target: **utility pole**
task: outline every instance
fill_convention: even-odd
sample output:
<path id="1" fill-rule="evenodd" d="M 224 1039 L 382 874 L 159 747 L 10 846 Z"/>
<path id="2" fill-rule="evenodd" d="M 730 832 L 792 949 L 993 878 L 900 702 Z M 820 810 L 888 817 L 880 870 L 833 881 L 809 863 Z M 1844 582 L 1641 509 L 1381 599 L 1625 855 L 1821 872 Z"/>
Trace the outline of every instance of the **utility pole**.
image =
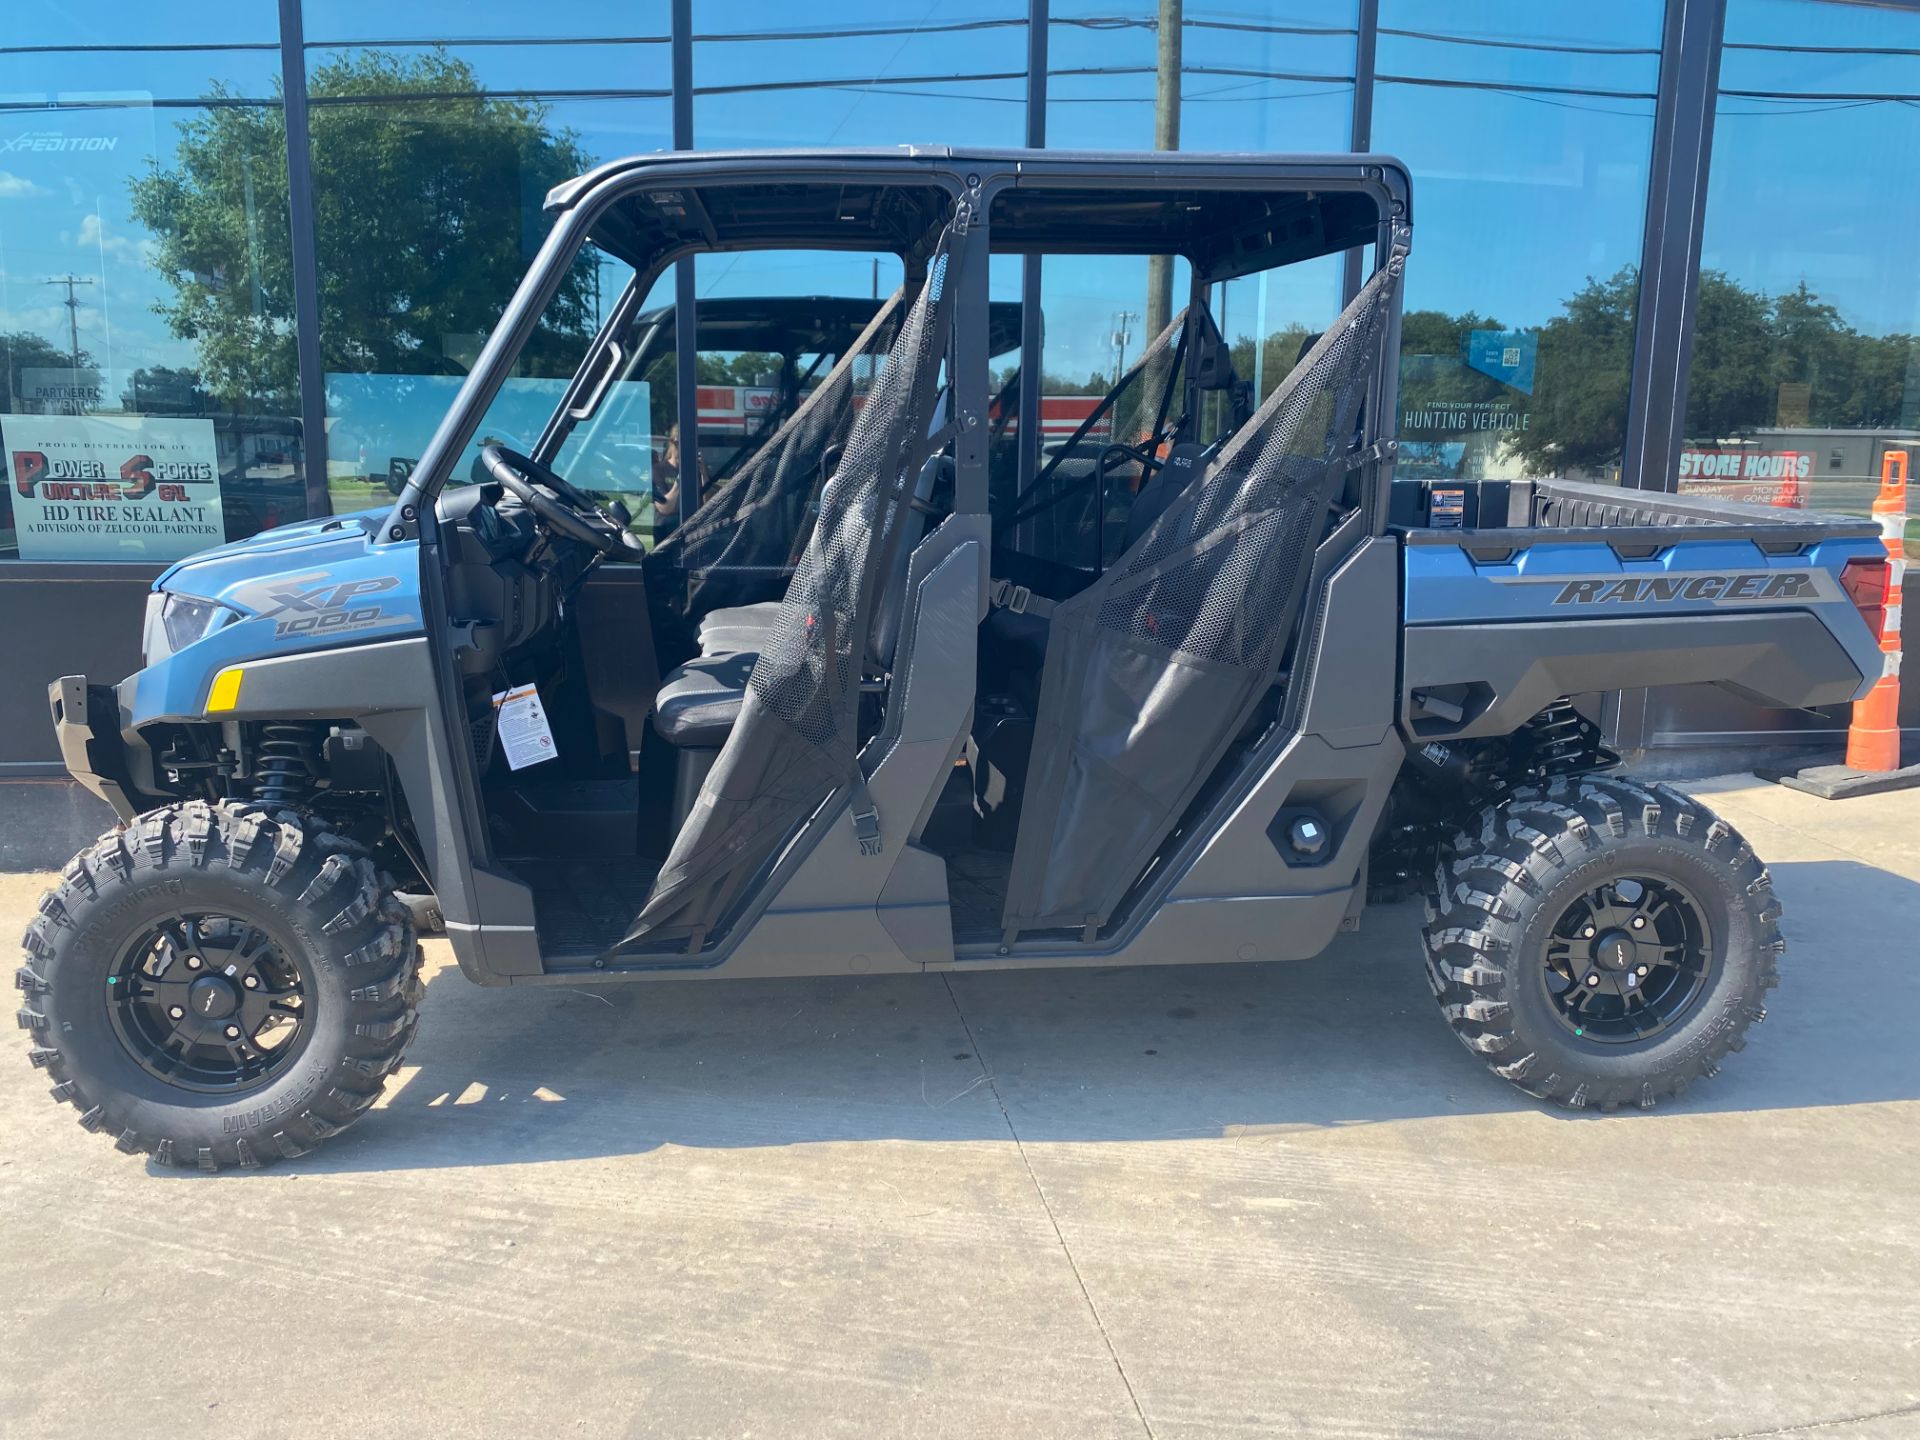
<path id="1" fill-rule="evenodd" d="M 80 368 L 77 332 L 77 310 L 79 302 L 75 293 L 75 286 L 96 284 L 92 277 L 80 277 L 70 273 L 62 277 L 50 277 L 44 283 L 57 286 L 64 284 L 67 294 L 63 303 L 69 311 L 70 337 L 70 352 L 72 368 L 76 375 Z"/>
<path id="2" fill-rule="evenodd" d="M 1125 367 L 1125 355 L 1131 339 L 1131 321 L 1140 318 L 1138 312 L 1121 310 L 1114 313 L 1110 342 L 1114 350 L 1114 363 L 1109 385 L 1116 385 Z"/>
<path id="3" fill-rule="evenodd" d="M 1182 20 L 1183 0 L 1158 0 L 1156 86 L 1153 142 L 1155 150 L 1174 151 L 1180 147 L 1182 64 Z M 1148 263 L 1148 291 L 1146 299 L 1145 332 L 1150 341 L 1164 330 L 1172 317 L 1172 256 L 1151 256 Z"/>

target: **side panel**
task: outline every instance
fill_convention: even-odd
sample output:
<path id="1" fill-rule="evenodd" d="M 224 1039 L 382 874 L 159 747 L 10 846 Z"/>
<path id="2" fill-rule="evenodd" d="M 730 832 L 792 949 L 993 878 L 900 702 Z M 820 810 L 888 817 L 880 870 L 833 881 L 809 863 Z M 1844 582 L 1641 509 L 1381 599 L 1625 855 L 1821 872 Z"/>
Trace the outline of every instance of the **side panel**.
<path id="1" fill-rule="evenodd" d="M 1855 698 L 1878 665 L 1872 638 L 1837 577 L 1847 560 L 1877 555 L 1876 541 L 1856 538 L 1825 538 L 1790 554 L 1770 553 L 1751 538 L 1697 539 L 1665 544 L 1658 527 L 1646 527 L 1648 557 L 1622 560 L 1618 542 L 1640 533 L 1629 529 L 1604 541 L 1552 542 L 1549 532 L 1515 531 L 1512 551 L 1479 559 L 1461 546 L 1425 544 L 1406 547 L 1404 589 L 1408 623 L 1404 640 L 1402 715 L 1416 737 L 1447 738 L 1505 734 L 1560 695 L 1695 682 L 1712 682 L 1759 703 L 1787 707 L 1842 703 Z"/>
<path id="2" fill-rule="evenodd" d="M 1837 580 L 1848 559 L 1872 559 L 1885 553 L 1876 538 L 1825 539 L 1788 553 L 1770 553 L 1752 538 L 1674 540 L 1658 526 L 1616 531 L 1607 539 L 1558 540 L 1550 529 L 1500 532 L 1502 558 L 1476 558 L 1465 546 L 1422 543 L 1405 546 L 1405 600 L 1408 625 L 1670 616 L 1803 608 L 1821 615 L 1851 649 L 1853 631 L 1867 631 Z M 1615 546 L 1644 538 L 1647 558 L 1621 559 Z"/>
<path id="3" fill-rule="evenodd" d="M 833 801 L 812 823 L 819 838 L 721 968 L 723 973 L 763 975 L 918 969 L 953 955 L 945 861 L 917 844 L 919 831 L 963 743 L 973 702 L 977 627 L 984 610 L 984 517 L 954 517 L 916 550 L 907 581 L 913 602 L 903 626 L 889 727 L 862 751 L 868 791 L 881 825 L 881 850 L 867 855 L 840 805 Z"/>
<path id="4" fill-rule="evenodd" d="M 1306 681 L 1298 728 L 1340 748 L 1378 743 L 1396 715 L 1397 668 L 1394 654 L 1400 619 L 1399 544 L 1392 536 L 1366 540 L 1332 577 Z"/>
<path id="5" fill-rule="evenodd" d="M 246 666 L 238 705 L 225 718 L 264 713 L 321 718 L 382 707 L 389 677 L 381 658 L 390 646 L 422 635 L 418 547 L 409 544 L 378 552 L 368 548 L 363 532 L 339 521 L 278 531 L 181 562 L 161 578 L 181 594 L 215 602 L 235 614 L 232 620 L 125 678 L 119 690 L 129 728 L 160 720 L 203 719 L 211 685 L 223 669 Z M 298 671 L 300 679 L 285 683 L 268 677 L 290 660 L 313 661 L 318 668 Z M 254 697 L 255 685 L 275 687 L 271 701 Z"/>
<path id="6" fill-rule="evenodd" d="M 1405 751 L 1393 722 L 1399 626 L 1397 542 L 1390 537 L 1363 541 L 1335 570 L 1324 589 L 1302 672 L 1297 731 L 1279 723 L 1248 755 L 1239 781 L 1213 808 L 1214 821 L 1179 847 L 1131 905 L 1134 919 L 1103 946 L 1033 940 L 1007 952 L 979 949 L 958 963 L 968 969 L 1031 966 L 1200 963 L 1308 958 L 1321 952 L 1360 903 L 1368 846 Z M 1318 852 L 1302 855 L 1288 840 L 1295 819 L 1310 819 L 1326 836 Z"/>
<path id="7" fill-rule="evenodd" d="M 348 647 L 246 660 L 235 704 L 210 718 L 218 720 L 244 720 L 269 717 L 302 718 L 350 718 L 378 711 L 422 708 L 433 703 L 428 643 L 424 636 Z M 183 668 L 164 661 L 130 680 L 130 722 L 137 726 L 159 718 L 206 719 L 200 705 L 162 709 L 161 705 L 179 700 L 184 687 L 172 681 L 147 680 Z"/>
<path id="8" fill-rule="evenodd" d="M 1711 681 L 1760 704 L 1787 707 L 1841 703 L 1853 699 L 1864 681 L 1860 670 L 1830 629 L 1811 613 L 1799 611 L 1644 619 L 1432 626 L 1409 630 L 1405 643 L 1405 717 L 1413 733 L 1423 739 L 1506 735 L 1558 697 L 1621 689 Z"/>

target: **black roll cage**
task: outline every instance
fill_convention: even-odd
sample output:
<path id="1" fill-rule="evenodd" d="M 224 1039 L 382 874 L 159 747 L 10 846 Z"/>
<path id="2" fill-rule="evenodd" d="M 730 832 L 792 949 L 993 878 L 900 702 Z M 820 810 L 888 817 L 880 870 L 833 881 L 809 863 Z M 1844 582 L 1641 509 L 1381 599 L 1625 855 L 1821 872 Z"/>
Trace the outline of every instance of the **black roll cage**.
<path id="1" fill-rule="evenodd" d="M 1152 253 L 1166 232 L 1087 237 L 1008 227 L 996 241 L 991 220 L 996 199 L 1030 190 L 1081 192 L 1094 219 L 1120 192 L 1150 197 L 1186 189 L 1347 197 L 1367 203 L 1370 223 L 1330 242 L 1303 212 L 1282 236 L 1223 236 L 1223 247 L 1165 246 L 1189 261 L 1197 297 L 1210 282 L 1371 243 L 1375 268 L 1398 263 L 1407 250 L 1411 222 L 1410 179 L 1399 160 L 1378 155 L 1228 156 L 1121 152 L 979 151 L 902 147 L 881 150 L 664 153 L 612 162 L 553 189 L 546 202 L 554 223 L 376 535 L 375 545 L 419 542 L 422 611 L 427 633 L 437 699 L 435 748 L 447 758 L 458 823 L 448 824 L 445 848 L 461 875 L 438 877 L 450 928 L 514 932 L 513 942 L 484 962 L 500 979 L 541 973 L 530 923 L 478 923 L 455 915 L 520 914 L 525 888 L 493 865 L 477 769 L 464 735 L 461 687 L 445 637 L 451 622 L 433 505 L 584 243 L 597 237 L 635 268 L 633 278 L 591 344 L 535 449 L 535 459 L 550 461 L 614 337 L 624 332 L 657 279 L 679 260 L 701 252 L 776 248 L 874 250 L 873 234 L 722 234 L 699 213 L 693 232 L 651 253 L 623 252 L 618 227 L 595 234 L 629 197 L 705 186 L 936 187 L 949 197 L 957 224 L 986 229 L 988 244 L 969 244 L 948 283 L 955 288 L 954 513 L 988 514 L 988 254 Z M 1381 465 L 1376 482 L 1340 528 L 1353 542 L 1385 529 L 1391 466 Z M 1395 415 L 1397 366 L 1381 365 L 1365 400 L 1366 443 L 1379 439 L 1381 418 Z M 1398 306 L 1383 342 L 1389 355 L 1398 353 Z M 926 256 L 903 251 L 910 283 Z M 1023 315 L 1023 330 L 1037 348 L 1037 317 Z M 693 393 L 681 386 L 683 427 L 693 408 Z"/>
<path id="2" fill-rule="evenodd" d="M 988 402 L 985 357 L 963 353 L 985 345 L 985 253 L 1177 254 L 1188 260 L 1195 296 L 1219 281 L 1371 242 L 1376 268 L 1404 244 L 1412 214 L 1406 168 L 1389 156 L 1240 155 L 951 149 L 905 146 L 894 149 L 668 153 L 613 161 L 553 189 L 545 207 L 558 217 L 387 517 L 379 538 L 388 543 L 420 537 L 421 523 L 584 243 L 593 238 L 634 267 L 635 274 L 597 334 L 534 448 L 534 458 L 550 462 L 616 345 L 659 277 L 678 260 L 699 253 L 775 248 L 880 249 L 874 231 L 821 228 L 809 233 L 743 224 L 724 234 L 702 206 L 697 188 L 756 185 L 938 188 L 990 235 L 959 280 L 957 322 L 963 346 L 954 410 L 961 422 L 955 509 L 972 514 L 985 511 L 984 441 Z M 1263 193 L 1288 199 L 1238 231 L 1180 235 L 1175 207 L 1180 191 Z M 684 231 L 671 243 L 637 250 L 641 235 L 619 215 L 620 202 L 644 195 L 658 199 L 676 194 L 684 199 Z M 1385 367 L 1366 408 L 1369 416 L 1393 415 L 1394 367 Z M 1351 213 L 1357 200 L 1368 201 L 1375 223 L 1364 234 Z M 1075 216 L 1111 218 L 1105 227 L 1057 229 Z M 1385 520 L 1384 485 L 1369 507 L 1373 529 Z M 1349 226 L 1345 234 L 1327 234 L 1327 216 L 1336 214 Z M 1087 197 L 1079 212 L 1061 198 L 1076 191 Z M 1049 192 L 1048 206 L 1029 205 L 1031 191 Z M 902 253 L 911 277 L 921 255 Z M 1005 212 L 995 235 L 995 209 Z"/>

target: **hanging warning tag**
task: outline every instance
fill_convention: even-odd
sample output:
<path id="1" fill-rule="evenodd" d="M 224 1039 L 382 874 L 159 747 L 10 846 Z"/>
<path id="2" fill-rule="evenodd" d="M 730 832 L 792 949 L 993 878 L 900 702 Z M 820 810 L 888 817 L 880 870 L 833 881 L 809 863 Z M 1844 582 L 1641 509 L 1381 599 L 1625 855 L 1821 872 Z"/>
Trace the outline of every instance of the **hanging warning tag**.
<path id="1" fill-rule="evenodd" d="M 516 770 L 557 757 L 557 753 L 549 724 L 535 685 L 530 683 L 493 694 L 492 700 L 496 715 L 496 727 L 503 751 L 511 769 Z"/>

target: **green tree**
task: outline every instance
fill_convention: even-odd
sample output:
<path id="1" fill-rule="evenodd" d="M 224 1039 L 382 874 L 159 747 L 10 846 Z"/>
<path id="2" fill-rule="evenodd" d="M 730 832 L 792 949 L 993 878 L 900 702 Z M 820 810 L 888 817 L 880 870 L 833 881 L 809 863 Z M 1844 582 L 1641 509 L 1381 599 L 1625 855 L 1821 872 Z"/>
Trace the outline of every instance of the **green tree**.
<path id="1" fill-rule="evenodd" d="M 1920 350 L 1911 334 L 1897 333 L 1878 337 L 1860 336 L 1856 342 L 1856 361 L 1850 393 L 1841 401 L 1840 411 L 1853 417 L 1843 423 L 1862 426 L 1913 428 L 1920 413 Z"/>
<path id="2" fill-rule="evenodd" d="M 190 415 L 206 413 L 212 406 L 197 372 L 170 366 L 139 367 L 131 375 L 121 397 L 122 406 L 129 412 L 159 415 L 171 414 Z"/>
<path id="3" fill-rule="evenodd" d="M 783 357 L 775 352 L 746 351 L 734 354 L 730 359 L 718 353 L 701 352 L 696 355 L 696 379 L 699 384 L 712 385 L 757 387 L 769 377 L 779 377 L 783 368 Z"/>
<path id="4" fill-rule="evenodd" d="M 500 313 L 542 236 L 538 205 L 549 187 L 586 169 L 590 160 L 571 131 L 552 128 L 544 105 L 485 95 L 469 64 L 439 51 L 402 57 L 366 50 L 318 66 L 309 76 L 323 363 L 331 371 L 459 375 Z M 158 309 L 176 335 L 196 342 L 201 380 L 210 394 L 228 404 L 292 407 L 297 391 L 283 114 L 280 109 L 216 105 L 180 125 L 175 164 L 133 181 L 133 213 L 157 238 L 156 264 L 173 289 Z M 522 374 L 570 374 L 593 313 L 595 270 L 584 254 L 564 283 L 521 361 Z"/>
<path id="5" fill-rule="evenodd" d="M 1305 345 L 1318 338 L 1319 333 L 1297 323 L 1268 334 L 1261 343 L 1259 372 L 1263 392 L 1253 398 L 1256 404 L 1270 394 L 1296 365 Z M 1235 373 L 1238 378 L 1251 383 L 1256 373 L 1254 336 L 1242 334 L 1232 341 L 1230 349 Z"/>
<path id="6" fill-rule="evenodd" d="M 1619 464 L 1624 448 L 1638 290 L 1637 268 L 1625 267 L 1606 280 L 1589 279 L 1538 333 L 1534 388 L 1528 428 L 1508 434 L 1505 445 L 1537 473 L 1549 474 L 1569 469 L 1597 470 Z"/>
<path id="7" fill-rule="evenodd" d="M 1868 337 L 1846 323 L 1835 307 L 1821 300 L 1803 282 L 1773 301 L 1772 334 L 1774 349 L 1773 378 L 1778 386 L 1806 386 L 1808 425 L 1859 428 L 1900 425 L 1909 416 L 1906 400 L 1913 353 L 1913 337 L 1903 334 Z"/>
<path id="8" fill-rule="evenodd" d="M 1453 316 L 1438 310 L 1408 310 L 1402 318 L 1400 406 L 1403 413 L 1438 407 L 1466 405 L 1498 399 L 1510 392 L 1500 381 L 1465 364 L 1472 331 L 1504 328 L 1497 318 L 1470 311 Z"/>
<path id="9" fill-rule="evenodd" d="M 1043 372 L 1041 390 L 1042 395 L 1104 396 L 1114 383 L 1101 371 L 1093 371 L 1083 380 L 1076 380 L 1060 374 Z"/>
<path id="10" fill-rule="evenodd" d="M 1720 271 L 1704 271 L 1700 279 L 1698 311 L 1687 397 L 1687 434 L 1701 440 L 1725 439 L 1765 426 L 1803 424 L 1816 428 L 1869 428 L 1913 423 L 1915 338 L 1902 332 L 1872 337 L 1856 330 L 1803 282 L 1778 298 L 1746 288 Z"/>
<path id="11" fill-rule="evenodd" d="M 1722 271 L 1701 271 L 1687 400 L 1686 425 L 1688 435 L 1707 440 L 1735 435 L 1772 419 L 1775 387 L 1770 376 L 1773 346 L 1771 308 L 1765 296 L 1741 286 Z"/>
<path id="12" fill-rule="evenodd" d="M 132 214 L 154 234 L 157 247 L 152 263 L 173 289 L 155 308 L 176 336 L 195 341 L 203 384 L 216 399 L 233 407 L 297 409 L 298 375 L 294 336 L 284 118 L 279 109 L 217 105 L 179 125 L 178 160 L 172 170 L 155 169 L 132 181 Z M 216 84 L 209 99 L 227 99 L 226 87 Z"/>

